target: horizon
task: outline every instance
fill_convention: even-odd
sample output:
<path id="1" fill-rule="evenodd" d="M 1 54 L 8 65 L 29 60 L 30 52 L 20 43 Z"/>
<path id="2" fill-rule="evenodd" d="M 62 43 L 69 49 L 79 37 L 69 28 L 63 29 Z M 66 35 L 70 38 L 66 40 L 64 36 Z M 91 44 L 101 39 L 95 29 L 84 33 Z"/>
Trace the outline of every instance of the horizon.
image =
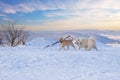
<path id="1" fill-rule="evenodd" d="M 95 30 L 120 30 L 120 4 L 120 0 L 79 0 L 73 1 L 75 0 L 1 0 L 0 3 L 0 25 L 5 24 L 7 23 L 5 22 L 12 22 L 16 21 L 19 25 L 20 24 L 24 25 L 26 30 L 37 31 L 54 31 L 78 30 L 84 30 L 88 29 Z"/>

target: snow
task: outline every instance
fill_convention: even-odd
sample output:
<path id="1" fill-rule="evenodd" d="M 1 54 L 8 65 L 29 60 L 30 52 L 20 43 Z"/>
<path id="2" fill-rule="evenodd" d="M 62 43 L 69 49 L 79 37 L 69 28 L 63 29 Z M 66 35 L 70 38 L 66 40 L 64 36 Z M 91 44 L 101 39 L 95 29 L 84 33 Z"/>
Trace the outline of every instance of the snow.
<path id="1" fill-rule="evenodd" d="M 95 37 L 98 49 L 100 50 L 98 51 L 97 51 L 93 49 L 90 51 L 85 51 L 84 49 L 78 50 L 74 50 L 71 46 L 70 50 L 66 51 L 63 50 L 59 51 L 58 52 L 59 46 L 59 44 L 49 48 L 43 49 L 43 47 L 56 41 L 56 38 L 52 39 L 44 37 L 43 36 L 32 40 L 28 42 L 27 43 L 25 46 L 9 47 L 0 47 L 0 80 L 45 80 L 119 80 L 120 78 L 120 46 L 107 46 L 105 43 L 108 43 L 103 41 L 106 40 L 107 36 L 105 39 L 97 34 Z M 110 40 L 113 41 L 110 38 L 108 41 Z"/>
<path id="2" fill-rule="evenodd" d="M 117 36 L 113 35 L 103 34 L 100 35 L 106 37 L 107 37 L 111 39 L 118 40 L 120 40 L 120 36 L 118 35 L 119 36 L 115 35 Z"/>

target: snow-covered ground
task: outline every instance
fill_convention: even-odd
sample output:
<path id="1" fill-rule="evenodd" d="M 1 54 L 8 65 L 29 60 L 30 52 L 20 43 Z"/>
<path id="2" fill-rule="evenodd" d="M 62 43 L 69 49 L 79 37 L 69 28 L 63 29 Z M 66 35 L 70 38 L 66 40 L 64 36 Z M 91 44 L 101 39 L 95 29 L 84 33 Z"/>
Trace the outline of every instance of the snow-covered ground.
<path id="1" fill-rule="evenodd" d="M 54 33 L 54 35 L 47 37 L 51 34 L 47 34 L 38 38 L 33 39 L 26 44 L 25 46 L 9 47 L 0 47 L 0 80 L 120 80 L 120 46 L 111 46 L 105 45 L 110 42 L 120 41 L 118 40 L 112 40 L 105 36 L 100 36 L 101 32 L 100 33 L 93 35 L 93 32 L 92 35 L 96 40 L 97 46 L 99 50 L 100 51 L 97 51 L 93 49 L 90 51 L 86 51 L 83 49 L 79 50 L 75 50 L 71 48 L 67 51 L 61 50 L 62 51 L 58 51 L 59 47 L 59 44 L 55 45 L 55 46 L 44 49 L 43 48 L 43 47 L 56 41 L 57 40 L 56 36 L 58 36 L 58 35 Z M 79 37 L 84 34 L 75 33 L 71 33 L 76 37 Z M 70 34 L 70 31 L 69 33 L 67 32 L 67 34 Z M 84 36 L 86 37 L 88 37 L 88 36 Z"/>

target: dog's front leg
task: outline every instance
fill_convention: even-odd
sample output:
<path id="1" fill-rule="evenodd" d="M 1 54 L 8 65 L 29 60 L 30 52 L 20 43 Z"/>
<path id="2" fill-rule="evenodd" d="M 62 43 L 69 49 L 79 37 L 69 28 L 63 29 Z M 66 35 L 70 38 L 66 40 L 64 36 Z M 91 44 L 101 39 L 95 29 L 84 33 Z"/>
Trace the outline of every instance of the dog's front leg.
<path id="1" fill-rule="evenodd" d="M 59 52 L 62 48 L 61 46 L 60 49 L 58 50 Z"/>
<path id="2" fill-rule="evenodd" d="M 62 48 L 62 46 L 61 46 L 58 51 L 60 51 Z"/>

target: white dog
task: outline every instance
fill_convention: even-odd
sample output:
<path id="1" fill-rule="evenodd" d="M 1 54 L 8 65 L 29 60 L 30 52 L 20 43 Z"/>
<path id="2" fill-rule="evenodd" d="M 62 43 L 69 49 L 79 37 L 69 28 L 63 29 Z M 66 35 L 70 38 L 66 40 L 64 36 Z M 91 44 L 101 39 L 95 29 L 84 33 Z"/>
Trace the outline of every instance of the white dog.
<path id="1" fill-rule="evenodd" d="M 91 38 L 87 38 L 89 39 L 76 39 L 75 45 L 76 43 L 78 45 L 78 49 L 83 48 L 85 48 L 85 50 L 91 50 L 92 48 L 98 50 L 96 46 L 95 40 Z"/>

